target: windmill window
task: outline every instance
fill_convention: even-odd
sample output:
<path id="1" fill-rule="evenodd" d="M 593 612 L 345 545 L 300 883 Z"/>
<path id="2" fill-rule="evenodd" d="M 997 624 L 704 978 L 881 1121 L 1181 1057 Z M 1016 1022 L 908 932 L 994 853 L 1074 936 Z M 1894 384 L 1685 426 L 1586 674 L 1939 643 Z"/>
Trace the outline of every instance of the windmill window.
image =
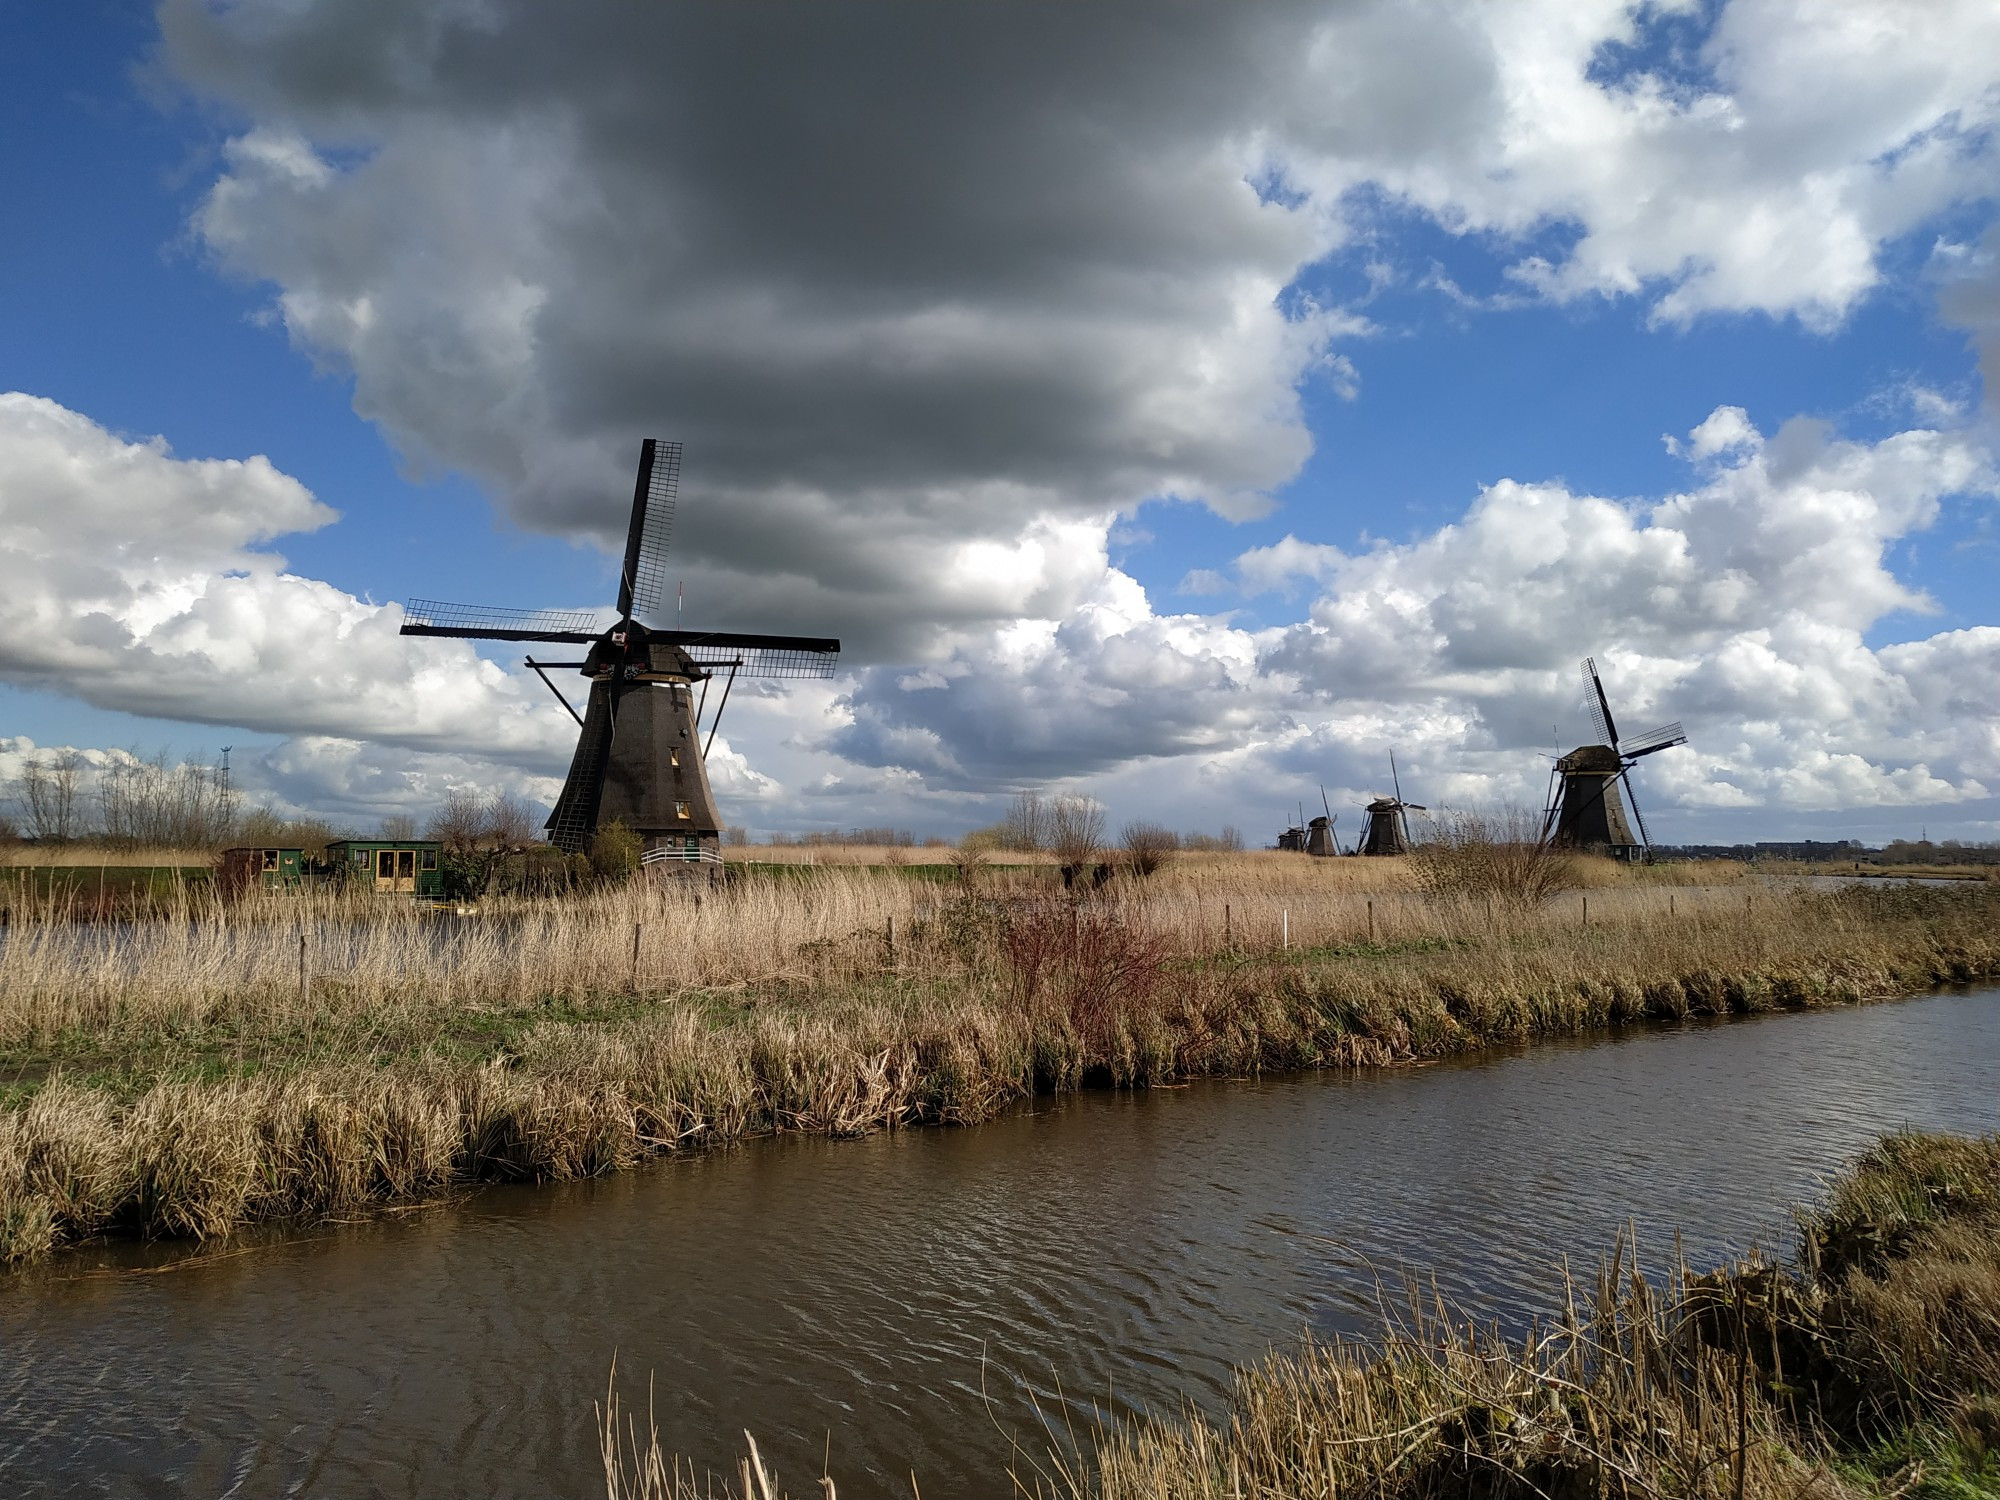
<path id="1" fill-rule="evenodd" d="M 678 769 L 680 765 L 680 755 L 677 747 L 670 747 L 670 765 L 674 768 Z"/>
<path id="2" fill-rule="evenodd" d="M 690 804 L 683 801 L 674 803 L 676 818 L 682 820 L 691 820 Z"/>

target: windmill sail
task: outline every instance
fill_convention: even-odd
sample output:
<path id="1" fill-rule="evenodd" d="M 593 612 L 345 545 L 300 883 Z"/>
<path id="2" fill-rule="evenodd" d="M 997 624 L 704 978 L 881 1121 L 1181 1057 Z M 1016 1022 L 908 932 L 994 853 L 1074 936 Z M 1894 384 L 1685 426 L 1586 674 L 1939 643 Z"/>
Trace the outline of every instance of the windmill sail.
<path id="1" fill-rule="evenodd" d="M 584 852 L 596 827 L 606 765 L 611 751 L 614 726 L 611 692 L 606 684 L 593 685 L 579 739 L 562 793 L 548 823 L 550 841 L 569 854 Z"/>
<path id="2" fill-rule="evenodd" d="M 1620 752 L 1629 760 L 1687 743 L 1687 737 L 1680 722 L 1674 723 L 1649 731 L 1619 745 Z"/>
<path id="3" fill-rule="evenodd" d="M 1592 658 L 1586 658 L 1582 664 L 1586 688 L 1586 705 L 1601 736 L 1600 743 L 1616 747 L 1618 742 L 1617 731 L 1603 686 Z"/>
<path id="4" fill-rule="evenodd" d="M 406 603 L 400 634 L 515 641 L 544 641 L 586 644 L 596 641 L 601 633 L 596 611 L 534 610 L 459 604 L 413 597 Z"/>
<path id="5" fill-rule="evenodd" d="M 1620 779 L 1624 787 L 1625 796 L 1642 845 L 1650 850 L 1650 837 L 1630 781 L 1628 763 L 1626 770 L 1621 773 Z"/>
<path id="6" fill-rule="evenodd" d="M 679 647 L 695 664 L 711 670 L 735 668 L 740 675 L 789 680 L 824 679 L 834 676 L 839 650 L 838 639 L 716 632 L 654 631 L 649 638 Z"/>
<path id="7" fill-rule="evenodd" d="M 642 446 L 619 589 L 618 608 L 621 618 L 649 615 L 657 606 L 664 592 L 683 448 L 679 442 L 663 442 L 648 438 Z"/>

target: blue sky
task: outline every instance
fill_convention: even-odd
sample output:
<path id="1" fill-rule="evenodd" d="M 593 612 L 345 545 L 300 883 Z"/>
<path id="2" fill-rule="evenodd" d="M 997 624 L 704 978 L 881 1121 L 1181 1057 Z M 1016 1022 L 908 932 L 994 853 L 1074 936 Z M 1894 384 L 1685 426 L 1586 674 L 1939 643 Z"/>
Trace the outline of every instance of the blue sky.
<path id="1" fill-rule="evenodd" d="M 471 782 L 547 798 L 567 756 L 562 714 L 504 652 L 501 680 L 394 643 L 391 616 L 354 638 L 355 608 L 420 595 L 522 605 L 608 600 L 612 564 L 585 532 L 616 525 L 638 434 L 686 438 L 683 547 L 692 615 L 844 635 L 849 673 L 830 693 L 749 698 L 712 769 L 731 814 L 761 830 L 888 822 L 946 834 L 987 819 L 1020 786 L 1080 787 L 1125 815 L 1260 829 L 1319 783 L 1358 799 L 1392 743 L 1435 801 L 1534 800 L 1541 772 L 1520 726 L 1573 708 L 1575 657 L 1615 661 L 1641 714 L 1689 719 L 1697 743 L 1647 787 L 1659 838 L 2000 833 L 1992 674 L 2000 656 L 1990 411 L 1977 360 L 1990 265 L 2000 80 L 1981 7 L 1867 54 L 1781 30 L 1768 6 L 1549 8 L 1544 29 L 1444 25 L 1401 6 L 1290 6 L 1127 50 L 1133 7 L 1081 6 L 1029 97 L 1001 38 L 1029 26 L 976 6 L 891 39 L 930 60 L 958 26 L 969 58 L 924 81 L 886 52 L 868 6 L 839 21 L 793 13 L 798 45 L 767 50 L 714 16 L 587 7 L 558 36 L 510 5 L 484 31 L 424 5 L 387 17 L 337 0 L 285 7 L 0 7 L 0 159 L 12 226 L 0 248 L 0 388 L 43 401 L 0 437 L 0 520 L 26 521 L 15 554 L 48 597 L 0 623 L 0 742 L 238 750 L 252 793 L 363 825 Z M 229 544 L 283 555 L 306 642 L 248 658 L 161 625 L 157 595 L 218 601 L 243 564 L 228 546 L 156 567 L 137 528 L 129 610 L 75 583 L 125 504 L 232 509 L 231 486 L 180 466 L 259 455 L 341 518 Z M 1557 552 L 1461 586 L 1438 571 L 1496 559 L 1467 517 L 1502 480 L 1558 491 Z M 1712 497 L 1671 588 L 1598 589 L 1601 569 L 1669 566 L 1641 533 L 1654 506 L 1679 493 Z M 1772 537 L 1819 512 L 1860 529 L 1802 582 Z M 704 67 L 619 97 L 620 68 L 664 36 Z M 95 484 L 155 434 L 171 447 L 122 502 L 49 486 Z M 1545 622 L 1496 654 L 1505 608 L 1464 598 L 1514 588 L 1548 599 Z M 130 637 L 42 644 L 46 613 L 106 608 Z M 1757 436 L 1690 457 L 1688 436 L 1719 408 L 1740 408 Z M 1459 67 L 1500 82 L 1452 118 L 1426 87 Z M 1821 424 L 1822 448 L 1782 463 L 1761 447 L 1798 418 Z M 1590 499 L 1622 502 L 1635 534 L 1604 544 Z M 1838 129 L 1803 78 L 1850 76 Z M 304 514 L 268 484 L 243 500 L 243 517 Z M 1511 116 L 1510 77 L 1548 91 L 1535 118 Z M 1741 117 L 1725 148 L 1702 121 L 1725 107 Z"/>

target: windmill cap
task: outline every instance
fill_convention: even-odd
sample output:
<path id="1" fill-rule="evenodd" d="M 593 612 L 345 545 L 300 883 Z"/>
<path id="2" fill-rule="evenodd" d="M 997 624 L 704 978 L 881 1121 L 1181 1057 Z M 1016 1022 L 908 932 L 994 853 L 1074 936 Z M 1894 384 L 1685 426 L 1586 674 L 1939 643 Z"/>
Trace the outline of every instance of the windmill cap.
<path id="1" fill-rule="evenodd" d="M 1592 745 L 1577 748 L 1559 760 L 1558 770 L 1568 773 L 1599 773 L 1614 774 L 1623 769 L 1623 763 L 1616 749 L 1607 745 Z"/>

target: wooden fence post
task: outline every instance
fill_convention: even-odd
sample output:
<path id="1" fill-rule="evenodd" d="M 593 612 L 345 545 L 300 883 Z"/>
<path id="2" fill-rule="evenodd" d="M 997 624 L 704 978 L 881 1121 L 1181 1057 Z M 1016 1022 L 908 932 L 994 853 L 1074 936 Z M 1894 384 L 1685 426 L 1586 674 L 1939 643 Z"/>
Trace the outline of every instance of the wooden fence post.
<path id="1" fill-rule="evenodd" d="M 632 946 L 630 980 L 629 987 L 636 992 L 642 928 L 642 924 L 635 922 Z"/>
<path id="2" fill-rule="evenodd" d="M 1230 903 L 1225 903 L 1225 949 L 1233 948 L 1233 937 L 1231 913 L 1232 909 Z"/>
<path id="3" fill-rule="evenodd" d="M 1371 945 L 1376 942 L 1376 928 L 1373 901 L 1371 897 L 1367 902 L 1368 940 Z"/>

